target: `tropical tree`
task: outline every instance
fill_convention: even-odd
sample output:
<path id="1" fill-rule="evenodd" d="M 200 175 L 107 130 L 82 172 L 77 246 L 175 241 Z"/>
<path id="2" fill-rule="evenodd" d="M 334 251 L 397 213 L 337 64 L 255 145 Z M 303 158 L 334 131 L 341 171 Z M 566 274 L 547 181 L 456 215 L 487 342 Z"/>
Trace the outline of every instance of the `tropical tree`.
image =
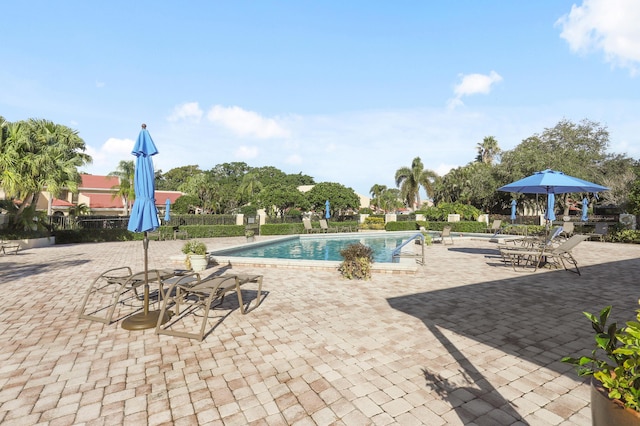
<path id="1" fill-rule="evenodd" d="M 360 199 L 353 189 L 343 186 L 342 184 L 329 182 L 323 182 L 317 184 L 305 194 L 311 209 L 318 211 L 323 210 L 325 206 L 326 200 L 330 200 L 330 208 L 332 213 L 345 210 L 358 210 L 360 206 Z"/>
<path id="2" fill-rule="evenodd" d="M 119 178 L 119 185 L 113 188 L 117 189 L 117 191 L 112 197 L 120 196 L 122 199 L 124 207 L 124 215 L 128 215 L 131 207 L 131 203 L 135 198 L 134 178 L 135 174 L 135 164 L 133 160 L 121 160 L 116 170 L 107 174 L 110 176 L 114 176 Z"/>
<path id="3" fill-rule="evenodd" d="M 498 145 L 498 141 L 492 136 L 488 136 L 483 139 L 483 142 L 477 144 L 477 148 L 478 154 L 476 158 L 476 161 L 486 164 L 493 164 L 493 163 L 499 155 L 501 151 Z"/>
<path id="4" fill-rule="evenodd" d="M 400 190 L 396 188 L 388 188 L 381 193 L 379 197 L 380 208 L 385 212 L 394 211 L 402 207 L 403 203 L 402 204 Z"/>
<path id="5" fill-rule="evenodd" d="M 294 186 L 280 183 L 274 183 L 263 188 L 257 196 L 257 201 L 260 207 L 264 208 L 269 216 L 279 215 L 283 216 L 287 210 L 292 208 L 307 209 L 308 205 L 305 195 Z"/>
<path id="6" fill-rule="evenodd" d="M 79 167 L 91 162 L 91 157 L 84 152 L 86 149 L 85 142 L 78 136 L 78 132 L 67 127 L 47 120 L 33 119 L 12 123 L 0 118 L 0 185 L 8 197 L 22 199 L 22 203 L 16 214 L 15 223 L 19 223 L 21 214 L 27 206 L 37 204 L 40 192 L 46 189 L 54 197 L 59 197 L 64 190 L 77 191 L 80 180 Z"/>
<path id="7" fill-rule="evenodd" d="M 216 211 L 219 207 L 218 201 L 216 201 L 219 195 L 219 185 L 214 181 L 209 173 L 202 172 L 188 178 L 186 182 L 179 188 L 179 190 L 193 196 L 197 197 L 200 201 L 199 207 L 202 207 L 203 211 L 208 210 Z"/>
<path id="8" fill-rule="evenodd" d="M 259 179 L 257 173 L 252 172 L 248 172 L 243 176 L 241 184 L 238 188 L 238 192 L 241 200 L 247 200 L 248 203 L 251 203 L 255 195 L 259 192 L 263 185 Z"/>
<path id="9" fill-rule="evenodd" d="M 380 197 L 383 192 L 387 190 L 387 186 L 385 185 L 384 185 L 375 184 L 371 187 L 369 192 L 372 196 L 371 204 L 375 205 L 377 208 L 381 208 L 380 203 Z"/>
<path id="10" fill-rule="evenodd" d="M 412 162 L 411 167 L 402 167 L 396 171 L 395 178 L 396 185 L 400 190 L 402 196 L 408 207 L 413 208 L 421 206 L 420 194 L 419 192 L 421 185 L 425 190 L 428 197 L 433 195 L 434 183 L 438 179 L 438 175 L 432 170 L 425 169 L 420 158 L 416 157 Z"/>

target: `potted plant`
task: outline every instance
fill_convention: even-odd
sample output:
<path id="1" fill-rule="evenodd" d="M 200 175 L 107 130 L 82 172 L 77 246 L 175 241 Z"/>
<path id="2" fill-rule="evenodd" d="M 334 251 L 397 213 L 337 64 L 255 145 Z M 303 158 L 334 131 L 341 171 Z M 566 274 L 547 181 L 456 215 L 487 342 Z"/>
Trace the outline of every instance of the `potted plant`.
<path id="1" fill-rule="evenodd" d="M 205 269 L 208 263 L 207 255 L 207 249 L 206 244 L 200 241 L 196 240 L 188 240 L 183 246 L 182 251 L 186 256 L 185 262 L 187 269 L 191 269 L 194 271 L 201 271 Z"/>
<path id="2" fill-rule="evenodd" d="M 245 232 L 245 236 L 247 240 L 247 242 L 251 242 L 254 241 L 255 237 L 255 231 L 251 229 L 246 229 Z"/>
<path id="3" fill-rule="evenodd" d="M 591 321 L 592 328 L 595 332 L 595 346 L 590 355 L 577 358 L 565 357 L 561 361 L 573 364 L 580 376 L 591 376 L 591 399 L 592 425 L 635 425 L 640 424 L 640 310 L 636 310 L 636 320 L 627 322 L 625 327 L 618 327 L 616 322 L 606 325 L 611 311 L 611 306 L 607 306 L 599 312 L 599 317 L 584 311 L 585 316 Z"/>
<path id="4" fill-rule="evenodd" d="M 371 278 L 371 266 L 373 262 L 373 249 L 361 243 L 347 245 L 347 247 L 340 251 L 340 253 L 344 260 L 340 265 L 338 269 L 345 278 L 350 279 L 363 279 L 365 280 Z"/>

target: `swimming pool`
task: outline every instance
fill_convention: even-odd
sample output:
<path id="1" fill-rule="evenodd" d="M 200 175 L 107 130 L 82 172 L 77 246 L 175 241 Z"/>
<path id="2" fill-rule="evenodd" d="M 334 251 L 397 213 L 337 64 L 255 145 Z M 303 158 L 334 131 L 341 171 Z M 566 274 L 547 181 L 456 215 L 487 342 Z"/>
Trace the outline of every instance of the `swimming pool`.
<path id="1" fill-rule="evenodd" d="M 392 251 L 417 233 L 413 232 L 362 233 L 313 235 L 299 235 L 227 249 L 211 252 L 215 256 L 220 255 L 244 258 L 263 258 L 297 260 L 326 261 L 342 261 L 341 250 L 352 244 L 361 243 L 373 249 L 374 263 L 393 263 Z"/>

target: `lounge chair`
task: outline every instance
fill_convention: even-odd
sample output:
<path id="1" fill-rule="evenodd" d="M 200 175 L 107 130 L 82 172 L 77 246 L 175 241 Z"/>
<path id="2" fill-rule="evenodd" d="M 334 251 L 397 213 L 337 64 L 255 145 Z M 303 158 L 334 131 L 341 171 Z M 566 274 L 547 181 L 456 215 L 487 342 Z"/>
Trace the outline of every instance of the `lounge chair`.
<path id="1" fill-rule="evenodd" d="M 326 219 L 320 219 L 319 224 L 320 222 L 320 229 L 323 230 L 321 231 L 326 233 L 331 232 L 338 232 L 338 228 L 333 227 L 329 227 Z"/>
<path id="2" fill-rule="evenodd" d="M 112 324 L 115 310 L 119 306 L 134 307 L 136 311 L 143 306 L 133 306 L 142 300 L 138 292 L 138 288 L 145 284 L 145 271 L 135 273 L 128 267 L 119 267 L 105 271 L 94 280 L 87 289 L 80 308 L 79 318 L 100 322 L 106 324 Z M 163 280 L 174 275 L 174 271 L 150 270 L 147 272 L 148 282 L 159 287 L 158 295 L 160 299 L 163 292 Z M 122 296 L 130 292 L 134 293 L 132 297 L 121 300 Z"/>
<path id="3" fill-rule="evenodd" d="M 521 238 L 514 238 L 508 239 L 505 243 L 499 244 L 499 249 L 523 249 L 528 250 L 540 248 L 544 246 L 549 246 L 555 243 L 558 237 L 563 233 L 563 226 L 557 226 L 552 228 L 546 238 L 544 238 L 533 236 L 529 236 Z"/>
<path id="4" fill-rule="evenodd" d="M 494 220 L 491 227 L 487 227 L 485 232 L 497 234 L 500 232 L 501 228 L 501 220 Z"/>
<path id="5" fill-rule="evenodd" d="M 595 225 L 595 229 L 593 233 L 590 233 L 586 234 L 590 240 L 595 239 L 599 240 L 600 241 L 604 241 L 604 237 L 608 234 L 608 228 L 609 224 L 604 222 L 597 222 Z"/>
<path id="6" fill-rule="evenodd" d="M 585 235 L 575 235 L 556 247 L 552 247 L 545 245 L 536 250 L 504 249 L 500 250 L 502 256 L 510 262 L 515 272 L 518 266 L 523 270 L 534 268 L 533 271 L 537 271 L 544 263 L 557 268 L 561 265 L 566 270 L 574 272 L 581 275 L 576 261 L 571 252 L 574 247 L 581 242 L 589 238 Z M 567 267 L 567 264 L 572 265 L 575 271 Z"/>
<path id="7" fill-rule="evenodd" d="M 318 228 L 313 228 L 312 224 L 310 219 L 306 218 L 303 218 L 302 220 L 304 227 L 306 233 L 316 233 L 322 231 Z"/>
<path id="8" fill-rule="evenodd" d="M 205 336 L 210 310 L 222 304 L 227 293 L 236 292 L 241 313 L 245 314 L 254 309 L 261 303 L 262 281 L 263 275 L 229 275 L 211 276 L 203 278 L 197 273 L 190 273 L 186 275 L 167 280 L 167 282 L 172 282 L 163 301 L 156 329 L 156 334 L 161 334 L 195 339 L 202 341 Z M 241 286 L 249 283 L 257 283 L 257 292 L 256 301 L 250 310 L 251 301 L 245 306 L 242 295 Z M 196 315 L 202 319 L 197 333 L 185 331 L 189 325 L 196 325 L 198 321 L 186 317 L 200 308 L 203 311 Z M 174 310 L 170 321 L 162 324 L 162 320 L 170 309 Z M 187 323 L 187 327 L 178 328 L 178 322 Z M 181 305 L 188 306 L 186 310 L 180 311 Z M 222 321 L 223 316 L 214 327 Z"/>
<path id="9" fill-rule="evenodd" d="M 0 241 L 0 250 L 3 254 L 7 254 L 12 253 L 17 256 L 18 251 L 21 247 L 19 243 L 4 241 Z"/>
<path id="10" fill-rule="evenodd" d="M 454 242 L 451 233 L 451 226 L 445 226 L 441 232 L 436 236 L 432 239 L 432 242 L 439 242 L 446 246 L 447 243 L 447 238 L 450 242 L 450 244 L 454 244 Z"/>

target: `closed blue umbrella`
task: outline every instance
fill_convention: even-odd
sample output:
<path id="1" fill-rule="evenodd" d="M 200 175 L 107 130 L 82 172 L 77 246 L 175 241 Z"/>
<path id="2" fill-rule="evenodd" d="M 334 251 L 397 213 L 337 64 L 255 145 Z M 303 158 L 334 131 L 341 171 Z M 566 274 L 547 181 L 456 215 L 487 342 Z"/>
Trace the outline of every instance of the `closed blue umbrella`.
<path id="1" fill-rule="evenodd" d="M 511 215 L 510 220 L 511 218 L 512 224 L 516 219 L 516 209 L 517 203 L 515 199 L 511 201 Z"/>
<path id="2" fill-rule="evenodd" d="M 588 206 L 589 202 L 587 198 L 585 196 L 582 201 L 582 215 L 581 220 L 585 222 L 588 220 Z"/>
<path id="3" fill-rule="evenodd" d="M 149 242 L 147 232 L 157 229 L 159 225 L 158 212 L 154 201 L 155 189 L 155 177 L 152 156 L 159 153 L 146 128 L 146 124 L 143 124 L 132 152 L 136 159 L 134 178 L 135 199 L 128 225 L 128 230 L 132 232 L 144 232 L 143 242 L 144 256 L 144 312 L 126 318 L 122 323 L 122 327 L 129 330 L 137 330 L 155 327 L 157 322 L 159 311 L 149 312 L 148 254 L 148 248 Z"/>
<path id="4" fill-rule="evenodd" d="M 330 218 L 330 204 L 329 200 L 326 200 L 325 205 L 325 218 L 328 219 Z"/>
<path id="5" fill-rule="evenodd" d="M 555 205 L 555 194 L 552 192 L 547 194 L 547 210 L 545 216 L 546 220 L 550 222 L 553 222 L 556 218 L 554 211 Z"/>
<path id="6" fill-rule="evenodd" d="M 170 209 L 171 201 L 168 197 L 166 200 L 165 207 L 165 213 L 164 220 L 166 224 L 168 224 L 170 220 Z"/>

